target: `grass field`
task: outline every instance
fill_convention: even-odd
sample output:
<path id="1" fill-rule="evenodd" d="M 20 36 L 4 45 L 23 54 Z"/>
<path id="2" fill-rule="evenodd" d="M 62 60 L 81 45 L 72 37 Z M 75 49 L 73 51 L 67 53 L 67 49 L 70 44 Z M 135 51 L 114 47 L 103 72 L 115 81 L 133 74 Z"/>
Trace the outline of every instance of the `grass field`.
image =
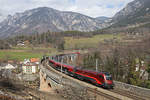
<path id="1" fill-rule="evenodd" d="M 12 60 L 23 61 L 24 59 L 35 58 L 40 58 L 44 55 L 50 55 L 56 53 L 57 53 L 55 49 L 53 48 L 37 48 L 39 47 L 33 48 L 19 47 L 13 47 L 13 49 L 9 50 L 0 50 L 0 59 L 3 60 Z"/>
<path id="2" fill-rule="evenodd" d="M 77 49 L 82 48 L 97 48 L 97 47 L 100 42 L 104 42 L 104 40 L 110 40 L 116 38 L 114 39 L 121 40 L 123 36 L 121 35 L 106 34 L 102 34 L 104 35 L 97 35 L 90 38 L 78 38 L 80 39 L 69 37 L 65 37 L 65 49 L 70 49 L 79 48 Z"/>
<path id="3" fill-rule="evenodd" d="M 25 59 L 32 58 L 40 58 L 44 55 L 51 55 L 59 53 L 56 49 L 48 47 L 49 48 L 39 47 L 13 47 L 12 49 L 8 50 L 0 50 L 0 60 L 16 60 L 21 61 Z M 78 38 L 80 39 L 69 37 L 65 37 L 65 48 L 66 50 L 79 49 L 96 48 L 98 47 L 100 42 L 104 42 L 104 40 L 109 40 L 114 39 L 114 37 L 118 40 L 122 39 L 122 36 L 120 35 L 115 35 L 115 36 L 111 34 L 105 34 L 103 35 L 97 35 L 90 38 Z"/>
<path id="4" fill-rule="evenodd" d="M 38 58 L 41 58 L 42 56 L 42 54 L 40 53 L 24 52 L 26 51 L 21 52 L 15 51 L 0 51 L 0 59 L 5 59 L 12 60 L 16 60 L 23 61 L 21 60 L 34 57 Z"/>

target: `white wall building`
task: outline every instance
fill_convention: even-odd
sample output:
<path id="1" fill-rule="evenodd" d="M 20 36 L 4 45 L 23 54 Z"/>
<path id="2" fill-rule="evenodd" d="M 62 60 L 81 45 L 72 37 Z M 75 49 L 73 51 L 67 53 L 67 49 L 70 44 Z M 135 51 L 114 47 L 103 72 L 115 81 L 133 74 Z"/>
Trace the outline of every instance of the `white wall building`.
<path id="1" fill-rule="evenodd" d="M 0 69 L 15 69 L 17 67 L 10 64 L 7 64 L 3 66 L 0 66 Z"/>
<path id="2" fill-rule="evenodd" d="M 38 72 L 38 65 L 30 63 L 26 64 L 23 64 L 22 67 L 23 73 L 28 74 L 33 74 Z"/>

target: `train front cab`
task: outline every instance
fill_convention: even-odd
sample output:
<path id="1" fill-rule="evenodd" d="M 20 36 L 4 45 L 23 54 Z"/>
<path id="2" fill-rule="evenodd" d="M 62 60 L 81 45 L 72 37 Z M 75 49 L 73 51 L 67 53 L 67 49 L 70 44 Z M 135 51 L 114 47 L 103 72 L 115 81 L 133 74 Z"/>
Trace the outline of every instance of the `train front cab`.
<path id="1" fill-rule="evenodd" d="M 113 89 L 114 85 L 112 78 L 112 76 L 110 74 L 106 73 L 104 75 L 104 83 L 103 84 L 104 88 Z"/>
<path id="2" fill-rule="evenodd" d="M 113 89 L 114 85 L 112 78 L 113 77 L 109 74 L 107 73 L 103 74 L 105 73 L 101 74 L 98 75 L 99 79 L 99 81 L 102 83 L 98 86 L 104 87 L 102 88 Z"/>

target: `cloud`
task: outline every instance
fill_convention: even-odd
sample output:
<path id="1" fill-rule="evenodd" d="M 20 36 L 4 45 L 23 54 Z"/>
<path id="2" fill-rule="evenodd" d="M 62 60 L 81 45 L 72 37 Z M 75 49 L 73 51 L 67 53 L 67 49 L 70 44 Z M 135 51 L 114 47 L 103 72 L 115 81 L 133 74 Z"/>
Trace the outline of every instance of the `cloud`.
<path id="1" fill-rule="evenodd" d="M 76 0 L 75 7 L 76 5 L 76 9 L 73 11 L 75 11 L 88 15 L 93 17 L 102 16 L 106 16 L 111 17 L 124 7 L 125 7 L 126 4 L 134 0 L 88 0 L 88 3 L 87 0 Z"/>
<path id="2" fill-rule="evenodd" d="M 17 12 L 22 12 L 26 10 L 33 9 L 31 8 L 44 7 L 49 7 L 63 11 L 71 11 L 81 13 L 92 17 L 105 16 L 111 17 L 117 12 L 124 7 L 125 7 L 125 5 L 134 0 L 1 0 L 0 2 L 1 6 L 0 11 L 5 14 L 13 14 Z"/>

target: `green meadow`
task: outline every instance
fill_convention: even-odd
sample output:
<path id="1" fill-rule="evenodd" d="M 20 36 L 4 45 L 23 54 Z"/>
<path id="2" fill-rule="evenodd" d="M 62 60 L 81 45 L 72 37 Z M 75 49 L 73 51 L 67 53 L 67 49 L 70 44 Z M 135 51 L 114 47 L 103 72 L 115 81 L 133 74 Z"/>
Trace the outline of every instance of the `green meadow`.
<path id="1" fill-rule="evenodd" d="M 21 47 L 17 46 L 19 47 L 12 47 L 12 49 L 8 50 L 0 50 L 0 60 L 12 60 L 23 61 L 24 59 L 33 58 L 40 58 L 44 55 L 52 55 L 60 53 L 60 52 L 57 51 L 57 49 L 50 47 Z M 110 40 L 116 38 L 114 39 L 120 40 L 124 37 L 121 35 L 115 35 L 115 36 L 111 34 L 104 34 L 102 35 L 96 35 L 90 38 L 86 38 L 80 37 L 82 38 L 65 37 L 65 42 L 64 47 L 65 45 L 65 50 L 83 49 L 92 48 L 97 48 L 101 42 L 102 43 L 106 41 L 104 40 Z"/>
<path id="2" fill-rule="evenodd" d="M 21 61 L 28 58 L 34 58 L 32 57 L 37 58 L 41 58 L 42 56 L 42 54 L 40 53 L 36 53 L 21 51 L 23 52 L 13 51 L 0 51 L 0 59 L 14 60 L 18 60 Z"/>
<path id="3" fill-rule="evenodd" d="M 115 38 L 116 40 L 120 41 L 123 37 L 124 36 L 117 34 L 119 35 L 108 34 L 105 34 L 101 35 L 96 35 L 90 38 L 77 38 L 69 37 L 65 37 L 65 49 L 74 49 L 75 48 L 80 49 L 84 48 L 82 49 L 93 48 L 97 48 L 99 44 L 100 43 L 104 43 L 106 39 L 107 40 L 111 40 Z"/>
<path id="4" fill-rule="evenodd" d="M 33 48 L 31 48 L 27 47 L 29 48 L 21 47 L 13 47 L 13 49 L 7 50 L 0 50 L 0 60 L 12 60 L 23 61 L 24 59 L 35 58 L 40 58 L 44 55 L 50 55 L 58 52 L 53 48 L 37 48 L 39 47 Z"/>

